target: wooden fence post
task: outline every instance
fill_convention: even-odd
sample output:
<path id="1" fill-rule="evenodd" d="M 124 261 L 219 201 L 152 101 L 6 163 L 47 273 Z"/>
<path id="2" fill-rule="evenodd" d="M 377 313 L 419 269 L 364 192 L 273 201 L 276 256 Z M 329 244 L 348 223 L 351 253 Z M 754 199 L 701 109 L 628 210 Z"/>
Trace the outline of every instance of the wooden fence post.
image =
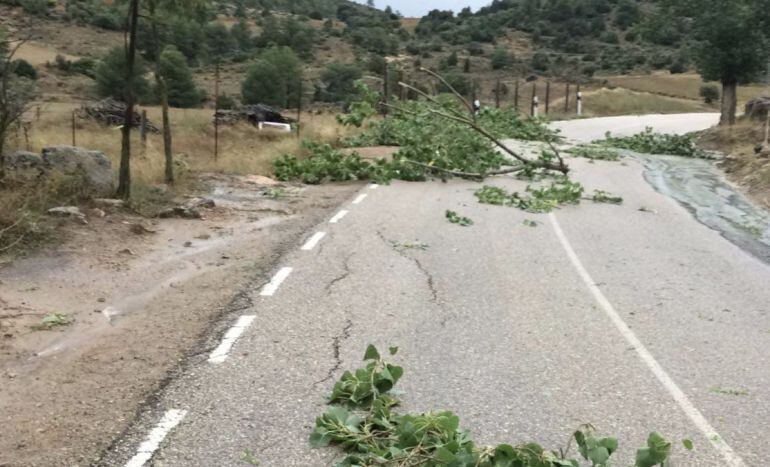
<path id="1" fill-rule="evenodd" d="M 297 111 L 297 123 L 296 121 L 297 129 L 297 138 L 300 138 L 301 132 L 301 119 L 302 105 L 303 83 L 301 75 L 298 82 L 298 88 Z"/>
<path id="2" fill-rule="evenodd" d="M 519 107 L 519 82 L 518 77 L 515 83 L 514 100 L 514 107 L 518 113 Z"/>
<path id="3" fill-rule="evenodd" d="M 141 151 L 143 155 L 146 152 L 147 140 L 147 111 L 143 109 L 141 113 L 140 128 L 140 135 Z"/>
<path id="4" fill-rule="evenodd" d="M 534 81 L 533 84 L 532 89 L 531 110 L 531 116 L 536 118 L 537 114 L 537 107 L 538 103 L 537 94 L 537 85 Z"/>
<path id="5" fill-rule="evenodd" d="M 72 146 L 76 146 L 76 111 L 73 110 L 71 116 L 71 124 L 72 142 Z"/>
<path id="6" fill-rule="evenodd" d="M 387 104 L 389 104 L 390 97 L 389 68 L 386 62 L 384 73 L 383 86 L 384 84 L 383 103 L 386 104 L 382 106 L 382 114 L 386 116 L 388 115 L 388 108 Z"/>
<path id="7" fill-rule="evenodd" d="M 500 107 L 501 84 L 500 79 L 497 79 L 496 83 L 495 92 L 495 105 L 498 110 Z"/>
<path id="8" fill-rule="evenodd" d="M 566 85 L 565 102 L 564 112 L 567 113 L 569 112 L 570 91 L 570 85 L 569 81 Z"/>
<path id="9" fill-rule="evenodd" d="M 546 84 L 545 105 L 545 109 L 544 109 L 546 116 L 549 112 L 550 100 L 550 92 L 551 84 L 549 80 Z"/>

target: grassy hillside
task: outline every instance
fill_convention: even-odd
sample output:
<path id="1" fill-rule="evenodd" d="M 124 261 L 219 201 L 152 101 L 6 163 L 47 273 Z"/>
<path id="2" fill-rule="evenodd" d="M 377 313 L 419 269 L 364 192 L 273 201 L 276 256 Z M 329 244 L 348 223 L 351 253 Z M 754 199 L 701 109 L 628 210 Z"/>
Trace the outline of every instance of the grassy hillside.
<path id="1" fill-rule="evenodd" d="M 687 22 L 662 14 L 654 0 L 498 0 L 474 13 L 467 9 L 457 13 L 435 10 L 421 18 L 404 18 L 389 9 L 383 11 L 345 0 L 219 0 L 180 17 L 164 20 L 163 42 L 178 47 L 191 67 L 197 84 L 210 96 L 213 90 L 214 62 L 221 63 L 222 91 L 238 100 L 246 73 L 265 49 L 273 45 L 290 47 L 302 61 L 304 102 L 345 100 L 343 95 L 323 96 L 331 78 L 323 72 L 331 62 L 349 63 L 379 88 L 386 60 L 390 65 L 394 94 L 398 92 L 396 80 L 420 81 L 416 68 L 423 66 L 439 70 L 467 94 L 475 94 L 488 103 L 494 102 L 499 80 L 502 101 L 512 101 L 515 80 L 544 79 L 562 83 L 568 81 L 598 88 L 606 84 L 670 97 L 698 100 L 699 80 L 691 74 L 679 75 L 691 68 Z M 34 38 L 20 50 L 19 57 L 31 63 L 40 72 L 39 87 L 46 101 L 68 101 L 98 98 L 92 72 L 109 48 L 121 45 L 125 3 L 96 0 L 0 0 L 0 23 L 18 37 L 32 30 Z M 664 82 L 678 89 L 658 88 L 662 81 L 646 79 L 649 74 L 674 77 Z M 551 96 L 555 101 L 564 96 L 563 85 L 556 85 Z M 146 44 L 147 24 L 139 30 Z M 746 98 L 757 94 L 753 88 L 743 92 Z M 202 103 L 211 105 L 210 97 Z"/>

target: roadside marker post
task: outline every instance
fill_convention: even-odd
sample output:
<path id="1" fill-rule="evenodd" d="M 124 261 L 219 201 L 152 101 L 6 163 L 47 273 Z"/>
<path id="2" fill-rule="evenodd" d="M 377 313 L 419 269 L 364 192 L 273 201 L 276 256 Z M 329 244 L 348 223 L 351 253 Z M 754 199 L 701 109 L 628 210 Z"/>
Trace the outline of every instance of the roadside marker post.
<path id="1" fill-rule="evenodd" d="M 532 117 L 537 118 L 538 116 L 538 112 L 539 100 L 537 96 L 533 96 L 532 107 Z"/>
<path id="2" fill-rule="evenodd" d="M 582 116 L 582 92 L 578 91 L 577 94 L 576 100 L 577 104 L 577 116 Z"/>

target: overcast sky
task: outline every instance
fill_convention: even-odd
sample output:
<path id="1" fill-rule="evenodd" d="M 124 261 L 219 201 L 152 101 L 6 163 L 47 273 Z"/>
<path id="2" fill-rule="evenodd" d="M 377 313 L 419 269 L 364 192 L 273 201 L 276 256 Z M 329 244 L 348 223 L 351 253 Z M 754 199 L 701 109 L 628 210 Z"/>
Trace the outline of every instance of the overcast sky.
<path id="1" fill-rule="evenodd" d="M 459 11 L 466 6 L 470 6 L 474 11 L 480 7 L 491 3 L 491 0 L 375 0 L 375 4 L 378 8 L 383 9 L 387 6 L 391 6 L 394 10 L 399 11 L 405 16 L 410 17 L 417 17 L 422 16 L 431 10 L 435 9 Z M 354 0 L 360 3 L 366 3 L 366 0 Z"/>

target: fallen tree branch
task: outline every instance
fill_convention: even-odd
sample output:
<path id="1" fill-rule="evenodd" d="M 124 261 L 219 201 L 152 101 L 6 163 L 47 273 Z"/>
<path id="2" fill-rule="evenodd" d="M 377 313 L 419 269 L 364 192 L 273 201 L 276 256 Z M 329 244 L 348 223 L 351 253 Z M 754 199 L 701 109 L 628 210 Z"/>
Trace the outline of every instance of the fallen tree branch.
<path id="1" fill-rule="evenodd" d="M 525 169 L 521 166 L 512 167 L 484 173 L 478 173 L 466 172 L 439 167 L 424 163 L 408 159 L 403 159 L 403 161 L 429 170 L 433 170 L 457 177 L 482 181 L 488 176 L 501 175 L 519 172 Z"/>

